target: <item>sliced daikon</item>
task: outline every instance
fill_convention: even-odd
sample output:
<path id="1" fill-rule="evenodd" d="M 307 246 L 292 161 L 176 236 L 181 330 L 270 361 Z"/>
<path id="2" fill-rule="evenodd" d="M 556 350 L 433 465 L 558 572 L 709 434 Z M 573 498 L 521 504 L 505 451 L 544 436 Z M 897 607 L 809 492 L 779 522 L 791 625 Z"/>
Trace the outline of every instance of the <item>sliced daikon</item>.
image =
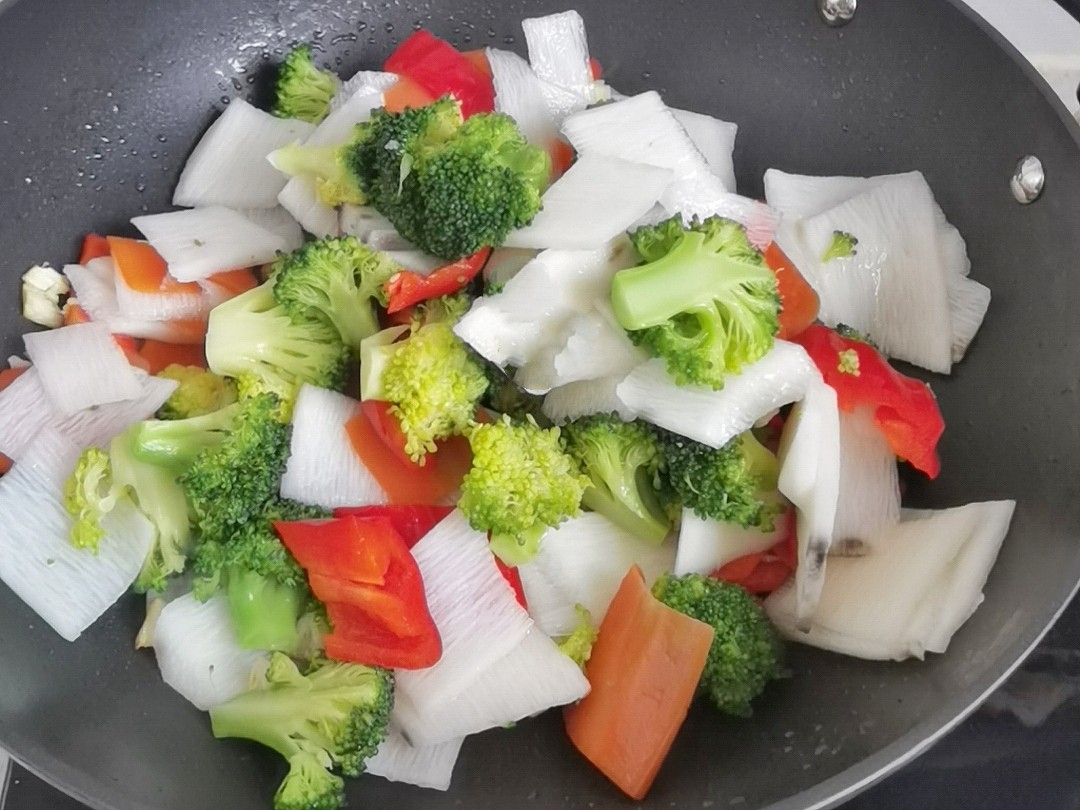
<path id="1" fill-rule="evenodd" d="M 510 51 L 488 48 L 486 52 L 495 92 L 495 110 L 510 116 L 517 124 L 519 129 L 529 142 L 542 148 L 548 148 L 558 134 L 555 122 L 548 109 L 541 83 L 528 63 L 518 55 Z"/>
<path id="2" fill-rule="evenodd" d="M 724 121 L 708 115 L 686 110 L 672 109 L 675 118 L 683 127 L 708 164 L 710 169 L 722 182 L 729 192 L 737 192 L 733 156 L 738 128 L 737 124 Z"/>
<path id="3" fill-rule="evenodd" d="M 692 510 L 684 508 L 679 533 L 673 569 L 673 573 L 677 576 L 693 573 L 707 575 L 726 564 L 741 557 L 765 551 L 773 547 L 782 540 L 787 530 L 785 521 L 778 519 L 772 532 L 763 532 L 755 528 L 745 528 L 738 525 L 699 517 Z"/>
<path id="4" fill-rule="evenodd" d="M 882 432 L 876 424 L 872 408 L 862 407 L 851 413 L 841 413 L 839 421 L 840 453 L 840 471 L 838 497 L 833 532 L 833 553 L 859 553 L 865 543 L 880 535 L 891 525 L 900 520 L 900 494 L 897 461 Z"/>
<path id="5" fill-rule="evenodd" d="M 285 241 L 288 250 L 294 250 L 301 246 L 304 240 L 303 231 L 296 219 L 280 205 L 269 208 L 247 208 L 237 209 L 237 212 L 256 225 L 277 234 Z"/>
<path id="6" fill-rule="evenodd" d="M 305 231 L 319 238 L 336 236 L 340 234 L 340 222 L 338 212 L 333 208 L 321 202 L 318 197 L 316 178 L 306 175 L 297 175 L 287 182 L 278 197 L 278 201 L 282 207 L 292 215 Z"/>
<path id="7" fill-rule="evenodd" d="M 330 106 L 331 112 L 335 111 L 359 93 L 368 94 L 383 93 L 395 85 L 400 78 L 395 74 L 385 72 L 361 70 L 342 83 L 332 100 Z"/>
<path id="8" fill-rule="evenodd" d="M 544 415 L 555 424 L 562 424 L 567 421 L 598 413 L 616 413 L 625 421 L 631 421 L 638 416 L 636 411 L 628 406 L 618 395 L 618 388 L 626 378 L 626 374 L 596 379 L 574 382 L 552 389 L 545 397 L 541 408 Z"/>
<path id="9" fill-rule="evenodd" d="M 569 597 L 564 589 L 554 582 L 534 561 L 516 568 L 520 577 L 529 615 L 540 629 L 549 636 L 553 638 L 570 635 L 580 622 L 580 617 L 575 609 L 575 602 Z"/>
<path id="10" fill-rule="evenodd" d="M 577 11 L 570 10 L 542 17 L 523 19 L 522 24 L 532 70 L 541 81 L 560 92 L 545 91 L 550 109 L 557 119 L 574 109 L 582 109 L 592 102 L 592 79 L 584 21 Z"/>
<path id="11" fill-rule="evenodd" d="M 320 123 L 304 142 L 305 147 L 326 146 L 340 146 L 349 143 L 352 139 L 356 126 L 369 120 L 373 111 L 383 106 L 383 94 L 379 92 L 371 92 L 364 89 L 354 94 L 339 105 L 333 108 L 329 115 Z"/>
<path id="12" fill-rule="evenodd" d="M 414 746 L 405 737 L 395 723 L 391 723 L 386 737 L 375 755 L 365 762 L 365 772 L 395 782 L 399 782 L 436 790 L 445 791 L 449 789 L 453 772 L 464 738 L 459 738 L 431 746 Z"/>
<path id="13" fill-rule="evenodd" d="M 962 276 L 954 276 L 949 279 L 948 298 L 953 333 L 952 358 L 954 363 L 961 361 L 983 322 L 991 301 L 991 292 L 989 288 L 968 277 Z"/>

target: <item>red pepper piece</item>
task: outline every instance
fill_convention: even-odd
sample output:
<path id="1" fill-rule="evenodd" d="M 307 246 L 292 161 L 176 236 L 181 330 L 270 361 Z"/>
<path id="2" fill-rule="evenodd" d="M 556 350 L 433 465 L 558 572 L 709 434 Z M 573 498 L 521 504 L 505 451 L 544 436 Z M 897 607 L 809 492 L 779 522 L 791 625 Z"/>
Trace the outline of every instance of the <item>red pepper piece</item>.
<path id="1" fill-rule="evenodd" d="M 453 506 L 402 505 L 389 505 L 383 506 L 345 507 L 334 509 L 334 517 L 354 516 L 364 519 L 380 519 L 387 520 L 404 540 L 410 550 L 433 528 L 453 511 Z"/>
<path id="2" fill-rule="evenodd" d="M 518 604 L 526 610 L 528 607 L 521 579 L 517 569 L 507 565 L 496 555 L 492 555 L 498 569 L 513 591 Z"/>
<path id="3" fill-rule="evenodd" d="M 408 77 L 427 92 L 436 97 L 449 94 L 458 100 L 464 117 L 483 112 L 491 112 L 494 108 L 494 90 L 492 82 L 473 62 L 447 42 L 438 38 L 426 31 L 417 31 L 405 40 L 390 57 L 385 64 L 385 71 Z"/>
<path id="4" fill-rule="evenodd" d="M 393 524 L 384 517 L 359 518 L 370 537 L 376 538 L 377 542 L 354 542 L 355 526 L 340 520 L 317 520 L 279 523 L 275 525 L 286 546 L 301 567 L 311 575 L 343 578 L 352 582 L 376 585 L 384 584 L 391 561 L 391 539 L 382 539 L 396 530 Z"/>
<path id="5" fill-rule="evenodd" d="M 325 653 L 333 660 L 399 669 L 422 669 L 436 664 L 442 655 L 442 642 L 437 632 L 413 637 L 400 637 L 373 621 L 362 610 L 347 604 L 329 604 L 327 608 L 327 614 L 335 630 L 324 637 Z"/>
<path id="6" fill-rule="evenodd" d="M 439 268 L 427 275 L 405 270 L 397 273 L 385 283 L 384 290 L 388 299 L 387 313 L 391 315 L 423 301 L 456 293 L 473 280 L 483 267 L 491 252 L 491 248 L 486 247 L 469 256 Z"/>

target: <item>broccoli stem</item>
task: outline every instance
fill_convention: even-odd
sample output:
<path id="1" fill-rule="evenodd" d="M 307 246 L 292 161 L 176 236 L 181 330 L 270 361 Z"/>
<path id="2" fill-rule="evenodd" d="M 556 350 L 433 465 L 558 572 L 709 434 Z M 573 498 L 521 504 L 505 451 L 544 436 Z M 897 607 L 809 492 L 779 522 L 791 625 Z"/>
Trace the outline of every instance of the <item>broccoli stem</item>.
<path id="1" fill-rule="evenodd" d="M 297 648 L 299 641 L 297 624 L 305 599 L 305 593 L 301 587 L 279 584 L 257 573 L 233 567 L 228 570 L 226 591 L 233 623 L 239 644 L 246 649 L 261 650 L 275 650 L 289 652 Z"/>
<path id="2" fill-rule="evenodd" d="M 537 553 L 541 539 L 549 527 L 541 523 L 537 524 L 519 533 L 491 533 L 490 546 L 493 553 L 505 564 L 512 567 L 527 564 Z"/>
<path id="3" fill-rule="evenodd" d="M 624 486 L 617 496 L 606 488 L 598 487 L 595 483 L 586 490 L 582 498 L 583 506 L 606 517 L 621 528 L 640 538 L 658 546 L 664 542 L 671 530 L 671 525 L 658 501 L 650 496 L 652 492 L 651 482 L 637 481 L 635 486 Z M 637 477 L 645 477 L 645 470 L 637 470 Z"/>
<path id="4" fill-rule="evenodd" d="M 619 323 L 627 330 L 639 330 L 660 325 L 680 314 L 708 308 L 713 310 L 718 287 L 734 287 L 741 284 L 761 282 L 770 273 L 767 269 L 717 253 L 707 245 L 708 235 L 691 230 L 685 233 L 673 249 L 657 261 L 618 272 L 614 277 L 611 294 L 612 304 Z"/>

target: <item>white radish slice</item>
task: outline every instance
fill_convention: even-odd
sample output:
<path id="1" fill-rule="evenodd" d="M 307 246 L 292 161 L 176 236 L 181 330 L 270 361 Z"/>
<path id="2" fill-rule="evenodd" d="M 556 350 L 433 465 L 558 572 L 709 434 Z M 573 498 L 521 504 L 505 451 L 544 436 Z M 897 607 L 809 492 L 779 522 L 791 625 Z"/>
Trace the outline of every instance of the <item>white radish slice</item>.
<path id="1" fill-rule="evenodd" d="M 532 69 L 539 79 L 559 92 L 545 91 L 552 114 L 558 119 L 574 109 L 582 109 L 591 102 L 593 82 L 589 62 L 589 53 L 584 22 L 578 11 L 570 10 L 537 18 L 523 19 L 522 24 Z"/>
<path id="2" fill-rule="evenodd" d="M 953 635 L 971 616 L 983 600 L 982 590 L 1010 525 L 1015 506 L 1013 500 L 970 504 L 962 507 L 911 515 L 886 530 L 866 557 L 830 559 L 818 609 L 808 632 L 801 632 L 796 619 L 795 588 L 790 584 L 771 595 L 764 605 L 769 616 L 780 631 L 793 640 L 851 656 L 875 660 L 899 660 L 945 652 Z"/>
<path id="3" fill-rule="evenodd" d="M 550 637 L 555 638 L 570 635 L 580 623 L 580 618 L 575 608 L 575 603 L 559 585 L 555 584 L 541 568 L 531 562 L 517 568 L 528 608 L 529 615 L 540 629 Z"/>
<path id="4" fill-rule="evenodd" d="M 304 143 L 308 147 L 345 145 L 351 141 L 356 126 L 369 120 L 373 111 L 385 104 L 382 92 L 370 92 L 363 89 L 354 94 L 338 106 L 332 109 L 329 115 L 317 126 Z"/>
<path id="5" fill-rule="evenodd" d="M 552 389 L 545 397 L 541 407 L 542 413 L 555 424 L 562 424 L 568 421 L 599 413 L 616 413 L 625 421 L 631 421 L 639 415 L 618 396 L 618 388 L 626 378 L 625 374 L 591 380 L 577 381 Z"/>
<path id="6" fill-rule="evenodd" d="M 142 393 L 137 377 L 106 325 L 92 322 L 72 325 L 44 332 L 24 334 L 27 356 L 36 368 L 43 388 L 50 401 L 61 415 L 69 416 L 88 407 L 135 399 Z"/>
<path id="7" fill-rule="evenodd" d="M 394 230 L 392 223 L 383 215 L 371 207 L 346 204 L 341 207 L 339 228 L 341 235 L 352 236 L 367 244 L 370 234 L 381 231 Z"/>
<path id="8" fill-rule="evenodd" d="M 206 711 L 227 702 L 250 688 L 253 672 L 258 664 L 266 658 L 266 653 L 242 648 L 237 640 L 227 598 L 218 593 L 202 604 L 190 593 L 167 603 L 155 624 L 153 646 L 163 681 L 200 710 Z"/>
<path id="9" fill-rule="evenodd" d="M 486 53 L 491 72 L 495 93 L 495 107 L 497 111 L 513 118 L 523 136 L 532 144 L 545 149 L 554 141 L 558 134 L 555 122 L 549 111 L 541 83 L 528 63 L 515 53 L 499 49 L 487 48 Z"/>
<path id="10" fill-rule="evenodd" d="M 988 310 L 991 300 L 991 292 L 989 288 L 966 276 L 954 276 L 949 279 L 948 288 L 948 304 L 951 318 L 953 338 L 952 351 L 952 359 L 954 363 L 960 362 L 981 326 Z"/>
<path id="11" fill-rule="evenodd" d="M 293 415 L 290 454 L 280 488 L 281 496 L 310 505 L 327 508 L 386 504 L 388 498 L 376 480 L 356 455 L 346 435 L 345 424 L 359 412 L 359 402 L 340 393 L 304 384 L 298 396 Z"/>
<path id="12" fill-rule="evenodd" d="M 332 100 L 330 106 L 331 112 L 335 111 L 359 93 L 368 94 L 383 93 L 395 85 L 399 79 L 398 74 L 376 71 L 361 70 L 342 83 Z"/>
<path id="13" fill-rule="evenodd" d="M 25 455 L 0 481 L 0 511 L 7 525 L 0 535 L 0 579 L 63 638 L 73 642 L 124 594 L 135 580 L 155 538 L 154 526 L 128 501 L 123 501 L 101 521 L 105 533 L 97 553 L 72 547 L 69 537 L 73 521 L 64 508 L 64 483 L 75 466 L 80 448 L 54 430 L 45 430 L 39 434 Z"/>
<path id="14" fill-rule="evenodd" d="M 340 222 L 338 213 L 333 207 L 326 205 L 319 200 L 317 190 L 317 181 L 314 177 L 306 175 L 298 175 L 288 180 L 277 199 L 281 206 L 292 215 L 305 231 L 319 238 L 340 236 Z"/>
<path id="15" fill-rule="evenodd" d="M 506 247 L 542 249 L 583 250 L 599 248 L 625 231 L 650 210 L 670 183 L 672 175 L 669 170 L 596 154 L 584 154 L 544 194 L 543 207 L 530 224 L 509 234 L 505 242 Z"/>
<path id="16" fill-rule="evenodd" d="M 653 359 L 634 369 L 616 389 L 616 394 L 629 410 L 653 424 L 715 448 L 721 447 L 736 436 L 754 426 L 758 420 L 780 407 L 803 398 L 808 387 L 820 375 L 802 346 L 777 339 L 771 350 L 760 360 L 744 368 L 740 374 L 727 376 L 723 389 L 718 391 L 706 387 L 677 385 L 668 373 L 663 360 Z"/>
<path id="17" fill-rule="evenodd" d="M 851 413 L 839 413 L 840 465 L 839 490 L 833 532 L 833 553 L 852 554 L 862 553 L 863 546 L 900 520 L 900 496 L 897 460 L 883 434 L 876 424 L 872 408 L 863 407 Z"/>
<path id="18" fill-rule="evenodd" d="M 148 293 L 135 290 L 128 286 L 121 273 L 115 273 L 115 277 L 117 305 L 120 316 L 134 320 L 147 321 L 162 321 L 192 319 L 205 320 L 209 313 L 210 301 L 199 288 L 186 292 L 160 293 Z"/>
<path id="19" fill-rule="evenodd" d="M 235 211 L 221 206 L 210 207 L 136 217 L 131 221 L 165 260 L 173 277 L 180 282 L 201 280 L 213 274 L 241 267 L 251 267 L 272 261 L 278 252 L 285 252 L 289 246 L 278 234 L 254 224 Z"/>
<path id="20" fill-rule="evenodd" d="M 455 739 L 432 746 L 414 746 L 404 736 L 396 724 L 391 723 L 386 738 L 380 746 L 377 753 L 365 762 L 365 772 L 395 782 L 400 782 L 434 790 L 445 791 L 449 789 L 453 772 L 464 738 Z"/>
<path id="21" fill-rule="evenodd" d="M 794 406 L 785 424 L 778 456 L 781 466 L 777 488 L 796 508 L 796 535 L 798 542 L 798 560 L 795 579 L 796 621 L 800 629 L 808 628 L 818 605 L 824 580 L 827 557 L 831 543 L 836 514 L 840 475 L 840 450 L 839 417 L 836 392 L 819 377 L 810 381 L 803 399 Z"/>
<path id="22" fill-rule="evenodd" d="M 173 205 L 186 207 L 225 206 L 237 208 L 248 207 L 270 208 L 276 206 L 278 194 L 285 183 L 285 177 L 266 162 L 267 155 L 279 148 L 305 140 L 315 128 L 311 124 L 293 119 L 282 119 L 260 110 L 242 99 L 233 100 L 200 140 L 186 163 L 174 193 Z"/>
<path id="23" fill-rule="evenodd" d="M 293 216 L 279 205 L 269 208 L 247 208 L 237 209 L 237 212 L 256 225 L 274 233 L 281 237 L 285 242 L 289 251 L 299 248 L 304 242 L 303 230 Z"/>
<path id="24" fill-rule="evenodd" d="M 717 569 L 738 558 L 765 551 L 773 547 L 782 540 L 786 531 L 785 520 L 777 518 L 773 532 L 763 532 L 755 528 L 745 528 L 738 525 L 699 517 L 690 509 L 683 508 L 673 573 L 678 576 L 694 573 L 708 576 Z"/>
<path id="25" fill-rule="evenodd" d="M 737 124 L 724 121 L 708 115 L 686 110 L 672 109 L 675 118 L 684 128 L 694 144 L 702 154 L 712 172 L 721 180 L 728 191 L 733 193 L 737 191 L 733 159 L 733 155 L 738 129 Z"/>

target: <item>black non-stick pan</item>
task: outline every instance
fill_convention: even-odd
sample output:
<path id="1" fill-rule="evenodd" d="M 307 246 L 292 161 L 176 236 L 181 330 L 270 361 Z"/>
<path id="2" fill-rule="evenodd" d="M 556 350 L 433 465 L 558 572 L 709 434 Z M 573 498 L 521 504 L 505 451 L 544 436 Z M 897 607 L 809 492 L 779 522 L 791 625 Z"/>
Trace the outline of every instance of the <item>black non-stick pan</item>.
<path id="1" fill-rule="evenodd" d="M 921 169 L 968 244 L 975 277 L 995 292 L 987 323 L 953 378 L 933 380 L 949 427 L 941 447 L 945 470 L 937 482 L 908 489 L 909 503 L 935 507 L 998 498 L 1018 499 L 1017 515 L 979 609 L 944 656 L 901 664 L 868 663 L 792 646 L 793 678 L 771 687 L 751 720 L 733 720 L 696 706 L 645 804 L 659 808 L 817 808 L 837 803 L 919 754 L 970 712 L 1024 657 L 1067 603 L 1080 577 L 1080 155 L 1075 124 L 1029 65 L 955 0 L 864 0 L 846 28 L 826 27 L 813 0 L 575 0 L 611 84 L 626 93 L 659 88 L 671 105 L 714 114 L 740 124 L 736 161 L 741 192 L 758 196 L 768 166 L 812 174 L 873 174 Z M 311 40 L 323 49 L 320 58 L 344 71 L 380 64 L 395 44 L 420 25 L 462 46 L 522 47 L 519 19 L 563 9 L 569 0 L 168 0 L 8 0 L 0 3 L 0 303 L 6 353 L 19 350 L 18 277 L 34 261 L 65 261 L 85 231 L 130 232 L 129 217 L 165 209 L 188 149 L 229 98 L 264 93 L 266 72 L 292 43 Z M 63 641 L 0 585 L 0 743 L 29 767 L 93 807 L 114 810 L 265 810 L 284 763 L 255 745 L 212 739 L 206 718 L 161 682 L 152 654 L 131 649 L 142 600 L 128 597 L 74 645 Z M 572 750 L 554 714 L 468 739 L 449 794 L 433 793 L 366 777 L 350 787 L 353 808 L 582 808 L 627 806 L 615 789 Z M 1008 182 L 1019 157 L 1040 157 L 1047 175 L 1044 195 L 1027 208 L 1015 203 Z"/>

